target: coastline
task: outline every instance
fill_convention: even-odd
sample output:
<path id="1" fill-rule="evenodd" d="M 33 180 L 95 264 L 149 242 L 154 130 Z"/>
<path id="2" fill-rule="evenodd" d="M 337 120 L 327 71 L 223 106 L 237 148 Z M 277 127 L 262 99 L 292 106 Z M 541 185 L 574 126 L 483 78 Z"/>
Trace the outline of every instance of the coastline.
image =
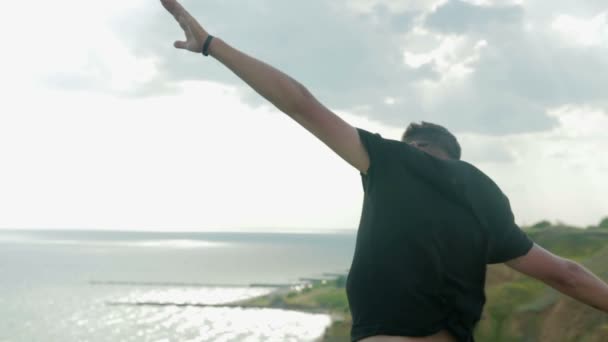
<path id="1" fill-rule="evenodd" d="M 321 278 L 301 278 L 299 283 L 282 284 L 258 283 L 249 284 L 248 288 L 267 288 L 271 291 L 256 296 L 243 299 L 215 304 L 207 304 L 191 302 L 167 302 L 152 300 L 133 302 L 129 301 L 107 301 L 105 305 L 114 306 L 153 306 L 203 307 L 243 308 L 250 309 L 274 309 L 300 312 L 310 314 L 321 314 L 327 316 L 329 323 L 324 329 L 322 334 L 311 341 L 318 342 L 340 342 L 349 340 L 352 321 L 346 295 L 346 274 L 328 273 Z M 126 285 L 149 286 L 177 286 L 202 287 L 217 286 L 217 284 L 156 282 L 96 281 L 92 280 L 88 283 L 93 286 L 122 286 Z M 242 287 L 242 285 L 230 284 L 223 284 L 222 287 Z"/>
<path id="2" fill-rule="evenodd" d="M 326 327 L 324 333 L 314 342 L 338 342 L 349 341 L 352 322 L 346 296 L 345 289 L 346 275 L 342 274 L 332 274 L 336 278 L 306 279 L 303 284 L 281 287 L 265 295 L 257 297 L 230 303 L 230 305 L 248 308 L 271 308 L 327 315 L 330 320 L 330 324 Z"/>

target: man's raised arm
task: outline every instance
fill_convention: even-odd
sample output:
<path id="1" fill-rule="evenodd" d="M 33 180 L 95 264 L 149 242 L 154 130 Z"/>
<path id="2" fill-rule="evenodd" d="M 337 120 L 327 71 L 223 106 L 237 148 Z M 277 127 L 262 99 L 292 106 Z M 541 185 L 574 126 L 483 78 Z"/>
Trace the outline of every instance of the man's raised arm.
<path id="1" fill-rule="evenodd" d="M 318 101 L 314 97 L 304 86 L 284 73 L 267 64 L 249 56 L 229 45 L 219 38 L 213 38 L 208 45 L 208 53 L 227 67 L 258 93 L 313 134 L 322 141 L 342 158 L 361 172 L 365 173 L 369 166 L 369 157 L 360 140 L 357 130 L 331 111 Z M 186 34 L 187 41 L 175 41 L 174 46 L 179 49 L 183 49 L 198 53 L 202 52 L 204 43 L 208 40 L 209 34 L 176 0 L 161 0 L 162 4 L 176 19 Z"/>

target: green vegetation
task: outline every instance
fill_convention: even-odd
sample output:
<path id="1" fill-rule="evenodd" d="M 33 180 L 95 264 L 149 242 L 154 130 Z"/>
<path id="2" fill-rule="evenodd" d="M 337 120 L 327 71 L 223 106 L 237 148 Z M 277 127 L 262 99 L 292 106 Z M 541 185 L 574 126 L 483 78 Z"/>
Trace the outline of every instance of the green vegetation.
<path id="1" fill-rule="evenodd" d="M 541 229 L 546 228 L 548 228 L 552 226 L 551 222 L 547 221 L 548 220 L 543 220 L 531 226 L 531 228 Z"/>
<path id="2" fill-rule="evenodd" d="M 477 342 L 517 342 L 552 341 L 563 342 L 586 341 L 593 342 L 608 341 L 608 318 L 605 314 L 562 295 L 540 282 L 522 275 L 503 265 L 490 265 L 488 269 L 486 284 L 487 303 L 480 322 L 475 332 Z M 524 229 L 535 242 L 556 254 L 577 260 L 603 278 L 608 280 L 608 221 L 607 217 L 598 226 L 584 229 L 543 221 Z M 322 341 L 327 342 L 348 342 L 350 329 L 352 323 L 345 291 L 345 275 L 333 280 L 315 282 L 308 288 L 302 290 L 275 294 L 248 301 L 247 305 L 261 306 L 329 313 L 332 317 L 333 323 L 326 331 Z"/>

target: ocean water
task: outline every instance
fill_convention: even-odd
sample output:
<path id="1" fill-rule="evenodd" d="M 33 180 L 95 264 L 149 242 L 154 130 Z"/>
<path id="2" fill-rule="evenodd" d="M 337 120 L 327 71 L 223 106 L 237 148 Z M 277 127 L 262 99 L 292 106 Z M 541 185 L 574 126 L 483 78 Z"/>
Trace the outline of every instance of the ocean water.
<path id="1" fill-rule="evenodd" d="M 316 341 L 331 322 L 327 315 L 284 310 L 226 307 L 221 305 L 277 291 L 275 285 L 302 283 L 302 278 L 321 277 L 326 273 L 346 273 L 351 263 L 355 241 L 355 232 L 322 234 L 242 233 L 152 233 L 81 231 L 0 231 L 0 341 L 248 341 Z"/>

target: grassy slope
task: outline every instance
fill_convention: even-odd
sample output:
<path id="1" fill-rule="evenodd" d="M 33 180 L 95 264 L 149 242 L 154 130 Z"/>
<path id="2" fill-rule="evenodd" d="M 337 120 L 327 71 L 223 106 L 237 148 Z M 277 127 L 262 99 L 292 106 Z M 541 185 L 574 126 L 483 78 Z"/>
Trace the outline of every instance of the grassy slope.
<path id="1" fill-rule="evenodd" d="M 608 316 L 598 311 L 563 296 L 541 283 L 523 276 L 502 265 L 494 265 L 489 267 L 486 285 L 487 302 L 481 321 L 476 330 L 476 341 L 481 342 L 533 341 L 578 342 L 593 342 L 608 341 Z M 325 284 L 317 283 L 311 288 L 301 292 L 294 292 L 263 297 L 247 302 L 251 305 L 255 305 L 331 313 L 334 320 L 332 326 L 327 330 L 323 341 L 339 342 L 348 341 L 351 320 L 344 288 L 344 277 L 335 281 L 330 281 Z M 550 227 L 541 229 L 528 229 L 528 233 L 533 240 L 547 249 L 559 255 L 579 261 L 604 279 L 608 279 L 608 229 L 592 229 L 584 230 L 566 227 Z"/>

